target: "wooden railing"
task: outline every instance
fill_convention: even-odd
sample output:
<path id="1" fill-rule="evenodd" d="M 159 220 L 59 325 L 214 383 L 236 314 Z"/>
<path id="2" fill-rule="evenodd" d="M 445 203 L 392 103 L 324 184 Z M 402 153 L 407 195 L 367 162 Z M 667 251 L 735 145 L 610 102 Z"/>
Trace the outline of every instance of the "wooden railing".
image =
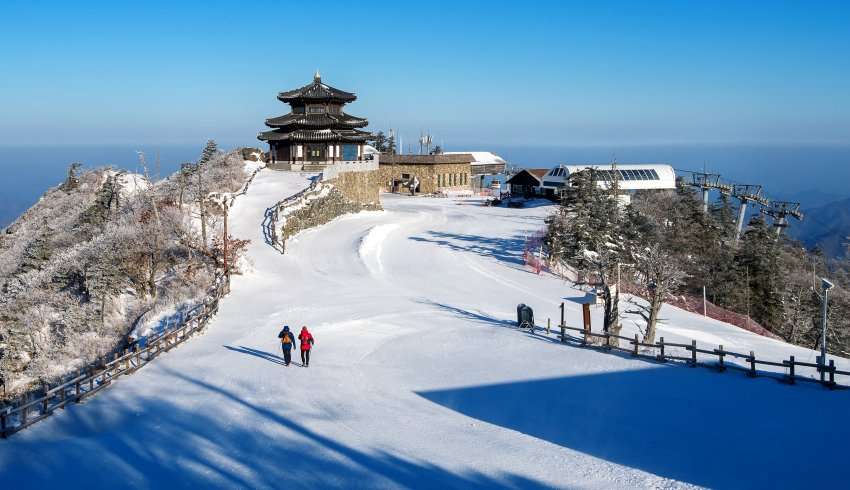
<path id="1" fill-rule="evenodd" d="M 132 374 L 162 354 L 169 351 L 205 328 L 209 321 L 217 312 L 220 298 L 229 292 L 230 285 L 228 276 L 219 276 L 203 302 L 188 312 L 182 323 L 178 327 L 147 340 L 142 347 L 137 345 L 115 354 L 111 360 L 94 363 L 81 370 L 71 379 L 63 381 L 56 386 L 47 388 L 41 396 L 24 402 L 16 406 L 7 407 L 0 412 L 0 437 L 5 438 L 34 424 L 52 415 L 56 410 L 63 409 L 70 403 L 78 403 L 100 391 L 122 376 Z"/>
<path id="2" fill-rule="evenodd" d="M 604 332 L 593 332 L 583 328 L 571 327 L 562 323 L 553 328 L 561 329 L 558 336 L 562 343 L 572 342 L 582 347 L 592 348 L 605 351 L 619 351 L 635 357 L 661 362 L 671 361 L 684 363 L 691 367 L 708 367 L 722 372 L 728 369 L 741 371 L 752 377 L 765 376 L 776 377 L 789 384 L 794 384 L 798 381 L 818 382 L 831 389 L 850 387 L 850 371 L 839 370 L 831 359 L 824 365 L 817 363 L 798 361 L 793 354 L 786 360 L 770 360 L 757 358 L 755 352 L 742 353 L 726 350 L 723 345 L 707 348 L 699 348 L 695 339 L 688 343 L 665 342 L 664 336 L 654 343 L 641 342 L 637 333 L 633 338 Z M 531 326 L 531 334 L 541 329 L 550 335 L 552 329 L 550 320 L 546 327 Z M 766 366 L 784 368 L 784 373 L 761 370 L 757 366 Z M 804 369 L 817 376 L 818 377 L 805 376 Z M 844 375 L 844 384 L 839 383 L 836 378 Z M 628 347 L 620 347 L 620 340 L 626 341 Z M 744 363 L 729 362 L 729 358 L 740 360 Z M 577 332 L 581 335 L 573 335 L 567 332 Z"/>
<path id="3" fill-rule="evenodd" d="M 230 291 L 230 279 L 228 275 L 221 273 L 215 279 L 205 295 L 203 302 L 187 312 L 178 326 L 153 337 L 147 338 L 111 355 L 111 359 L 102 358 L 79 370 L 69 379 L 64 379 L 54 387 L 45 387 L 41 394 L 35 397 L 27 396 L 21 402 L 0 408 L 0 438 L 5 438 L 46 418 L 59 409 L 64 409 L 68 403 L 78 403 L 103 389 L 121 376 L 133 373 L 163 353 L 172 349 L 205 328 L 208 322 L 217 311 L 220 299 Z M 239 191 L 229 196 L 231 203 L 238 196 L 245 194 L 256 176 L 264 167 L 255 169 Z"/>

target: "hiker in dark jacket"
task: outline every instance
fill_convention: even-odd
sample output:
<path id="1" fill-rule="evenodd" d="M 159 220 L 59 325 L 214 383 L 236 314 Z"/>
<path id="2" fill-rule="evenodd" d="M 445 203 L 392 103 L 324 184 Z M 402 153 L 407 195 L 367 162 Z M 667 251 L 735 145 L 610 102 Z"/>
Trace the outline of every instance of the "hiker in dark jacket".
<path id="1" fill-rule="evenodd" d="M 308 368 L 310 359 L 310 354 L 314 341 L 312 334 L 308 331 L 306 326 L 303 326 L 298 338 L 301 342 L 301 353 L 302 365 Z"/>
<path id="2" fill-rule="evenodd" d="M 291 361 L 291 352 L 295 347 L 295 339 L 292 333 L 289 329 L 289 326 L 284 326 L 282 331 L 279 333 L 278 338 L 280 339 L 283 353 L 284 357 L 284 361 L 285 367 L 289 365 Z"/>

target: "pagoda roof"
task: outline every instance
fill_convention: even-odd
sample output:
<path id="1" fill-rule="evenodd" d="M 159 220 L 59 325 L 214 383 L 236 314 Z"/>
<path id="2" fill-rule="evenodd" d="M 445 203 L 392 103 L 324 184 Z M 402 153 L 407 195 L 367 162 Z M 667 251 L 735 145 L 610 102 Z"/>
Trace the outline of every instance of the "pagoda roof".
<path id="1" fill-rule="evenodd" d="M 351 102 L 357 99 L 356 95 L 352 93 L 340 90 L 323 83 L 318 72 L 317 72 L 312 83 L 296 89 L 278 93 L 278 99 L 287 103 L 298 101 L 326 101 Z"/>
<path id="2" fill-rule="evenodd" d="M 302 129 L 291 131 L 284 131 L 279 129 L 263 132 L 258 135 L 258 139 L 265 141 L 287 141 L 295 143 L 310 142 L 365 142 L 373 136 L 370 132 L 353 129 L 322 129 L 314 130 Z"/>
<path id="3" fill-rule="evenodd" d="M 270 127 L 298 126 L 315 127 L 329 127 L 342 126 L 354 128 L 363 127 L 369 124 L 366 119 L 350 115 L 345 113 L 337 114 L 326 113 L 316 114 L 306 114 L 290 113 L 282 116 L 266 119 L 266 125 Z"/>

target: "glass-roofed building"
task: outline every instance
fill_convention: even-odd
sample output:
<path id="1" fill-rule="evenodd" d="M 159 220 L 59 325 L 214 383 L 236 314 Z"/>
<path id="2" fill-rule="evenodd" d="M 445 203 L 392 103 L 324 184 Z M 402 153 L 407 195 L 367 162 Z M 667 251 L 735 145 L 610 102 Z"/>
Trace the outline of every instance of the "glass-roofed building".
<path id="1" fill-rule="evenodd" d="M 676 188 L 676 179 L 675 172 L 672 166 L 664 164 L 570 164 L 554 167 L 543 177 L 542 186 L 545 193 L 551 196 L 558 195 L 568 184 L 571 175 L 593 168 L 597 182 L 600 187 L 608 188 L 614 180 L 618 180 L 619 188 L 623 191 L 646 190 L 671 190 Z"/>
<path id="2" fill-rule="evenodd" d="M 348 114 L 342 109 L 346 104 L 357 100 L 355 94 L 337 89 L 322 82 L 321 75 L 317 71 L 311 84 L 299 88 L 279 93 L 277 99 L 291 106 L 291 113 L 267 119 L 264 123 L 272 129 L 259 134 L 257 138 L 269 144 L 270 163 L 286 163 L 303 165 L 305 169 L 309 167 L 320 167 L 340 162 L 360 161 L 368 158 L 364 151 L 367 140 L 371 139 L 371 133 L 360 129 L 368 125 L 367 119 Z"/>

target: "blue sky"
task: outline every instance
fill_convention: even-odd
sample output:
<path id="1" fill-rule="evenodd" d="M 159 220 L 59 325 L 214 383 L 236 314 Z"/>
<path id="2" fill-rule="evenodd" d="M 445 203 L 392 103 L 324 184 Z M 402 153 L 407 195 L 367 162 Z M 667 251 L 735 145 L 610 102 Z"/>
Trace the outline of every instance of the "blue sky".
<path id="1" fill-rule="evenodd" d="M 446 144 L 542 145 L 712 143 L 850 143 L 850 2 L 592 2 L 360 2 L 184 1 L 178 2 L 2 1 L 0 14 L 0 144 L 87 143 L 193 143 L 209 137 L 232 143 L 252 143 L 265 118 L 286 112 L 275 93 L 307 83 L 317 68 L 327 83 L 359 94 L 348 112 L 370 118 L 370 129 L 397 127 L 411 139 L 424 129 Z"/>

